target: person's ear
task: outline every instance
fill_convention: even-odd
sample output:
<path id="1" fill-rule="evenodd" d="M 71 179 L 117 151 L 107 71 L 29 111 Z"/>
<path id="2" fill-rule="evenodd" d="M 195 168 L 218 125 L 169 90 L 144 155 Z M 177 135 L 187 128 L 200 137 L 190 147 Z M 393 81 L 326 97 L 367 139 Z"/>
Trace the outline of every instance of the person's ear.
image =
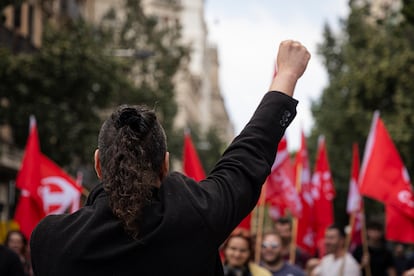
<path id="1" fill-rule="evenodd" d="M 94 154 L 95 170 L 98 178 L 101 179 L 102 179 L 101 166 L 99 158 L 99 149 L 96 149 Z"/>
<path id="2" fill-rule="evenodd" d="M 166 177 L 169 171 L 169 152 L 166 152 L 165 155 L 163 165 L 161 169 L 161 173 L 160 178 L 161 181 Z"/>

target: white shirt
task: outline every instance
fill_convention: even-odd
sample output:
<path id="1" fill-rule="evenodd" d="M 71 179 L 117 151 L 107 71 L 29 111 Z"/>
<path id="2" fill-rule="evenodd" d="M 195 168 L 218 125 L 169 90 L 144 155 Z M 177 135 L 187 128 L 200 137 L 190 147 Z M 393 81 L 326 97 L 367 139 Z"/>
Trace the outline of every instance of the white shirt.
<path id="1" fill-rule="evenodd" d="M 313 271 L 312 275 L 319 276 L 360 276 L 361 274 L 359 265 L 355 259 L 348 253 L 346 253 L 345 256 L 335 259 L 334 254 L 328 254 L 322 258 L 320 263 Z"/>

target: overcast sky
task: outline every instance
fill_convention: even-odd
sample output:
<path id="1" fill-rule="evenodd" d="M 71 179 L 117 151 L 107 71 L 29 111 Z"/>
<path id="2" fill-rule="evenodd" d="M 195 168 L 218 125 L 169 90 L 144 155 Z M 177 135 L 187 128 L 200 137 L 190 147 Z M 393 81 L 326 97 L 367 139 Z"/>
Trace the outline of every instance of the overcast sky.
<path id="1" fill-rule="evenodd" d="M 344 18 L 348 13 L 347 0 L 240 0 L 236 1 L 224 0 L 206 0 L 205 13 L 209 34 L 209 41 L 218 46 L 220 67 L 220 82 L 221 90 L 228 112 L 238 134 L 251 116 L 270 84 L 279 43 L 286 39 L 292 39 L 300 41 L 308 48 L 312 57 L 304 76 L 298 82 L 294 97 L 300 101 L 298 108 L 298 115 L 287 131 L 288 144 L 290 151 L 299 148 L 301 127 L 308 135 L 312 124 L 312 117 L 310 109 L 311 101 L 318 99 L 323 88 L 327 83 L 327 74 L 316 52 L 317 44 L 322 42 L 323 25 L 327 22 L 333 29 L 338 29 L 340 18 Z"/>

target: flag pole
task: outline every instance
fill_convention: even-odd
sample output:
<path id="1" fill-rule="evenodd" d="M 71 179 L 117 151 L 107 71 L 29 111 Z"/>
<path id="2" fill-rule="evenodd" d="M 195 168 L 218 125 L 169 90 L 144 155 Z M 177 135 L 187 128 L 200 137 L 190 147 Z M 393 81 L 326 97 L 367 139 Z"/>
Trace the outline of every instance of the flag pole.
<path id="1" fill-rule="evenodd" d="M 255 253 L 255 263 L 259 264 L 260 260 L 261 252 L 261 247 L 263 235 L 264 214 L 265 208 L 265 198 L 266 194 L 267 180 L 266 180 L 262 187 L 262 189 L 257 208 L 258 213 L 257 226 L 256 236 Z"/>
<path id="2" fill-rule="evenodd" d="M 352 237 L 352 233 L 354 228 L 355 221 L 355 217 L 356 213 L 355 212 L 351 212 L 350 218 L 349 221 L 349 230 L 346 234 L 345 247 L 344 245 L 345 253 L 349 250 L 349 249 Z M 345 261 L 345 255 L 342 259 L 341 265 L 340 267 L 340 271 L 339 275 L 342 276 L 344 275 Z"/>
<path id="3" fill-rule="evenodd" d="M 298 226 L 298 218 L 294 217 L 292 220 L 292 233 L 291 244 L 289 254 L 289 263 L 293 265 L 296 261 L 296 253 L 295 255 L 296 249 L 297 238 Z M 299 196 L 301 192 L 302 164 L 298 164 L 296 175 L 296 189 Z"/>
<path id="4" fill-rule="evenodd" d="M 352 237 L 352 233 L 354 228 L 355 220 L 356 213 L 355 212 L 351 212 L 350 218 L 349 221 L 349 231 L 346 236 L 345 247 L 345 248 L 348 252 L 351 243 Z"/>
<path id="5" fill-rule="evenodd" d="M 296 253 L 295 255 L 296 249 L 296 245 L 298 220 L 296 217 L 293 217 L 292 222 L 292 236 L 290 249 L 289 256 L 289 263 L 293 265 L 295 263 Z"/>

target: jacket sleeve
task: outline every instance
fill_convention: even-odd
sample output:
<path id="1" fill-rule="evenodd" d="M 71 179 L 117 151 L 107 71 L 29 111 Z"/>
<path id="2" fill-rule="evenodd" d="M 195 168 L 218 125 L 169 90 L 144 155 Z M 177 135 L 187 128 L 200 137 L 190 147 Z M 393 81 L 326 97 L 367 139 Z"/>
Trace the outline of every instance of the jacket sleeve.
<path id="1" fill-rule="evenodd" d="M 242 131 L 225 151 L 222 157 L 205 180 L 201 181 L 198 188 L 192 191 L 198 194 L 193 198 L 198 201 L 193 203 L 205 219 L 208 224 L 220 244 L 228 235 L 254 207 L 260 195 L 261 188 L 266 178 L 269 174 L 274 161 L 278 145 L 287 127 L 296 115 L 296 106 L 298 102 L 292 98 L 282 93 L 273 91 L 266 93 L 251 119 Z"/>

